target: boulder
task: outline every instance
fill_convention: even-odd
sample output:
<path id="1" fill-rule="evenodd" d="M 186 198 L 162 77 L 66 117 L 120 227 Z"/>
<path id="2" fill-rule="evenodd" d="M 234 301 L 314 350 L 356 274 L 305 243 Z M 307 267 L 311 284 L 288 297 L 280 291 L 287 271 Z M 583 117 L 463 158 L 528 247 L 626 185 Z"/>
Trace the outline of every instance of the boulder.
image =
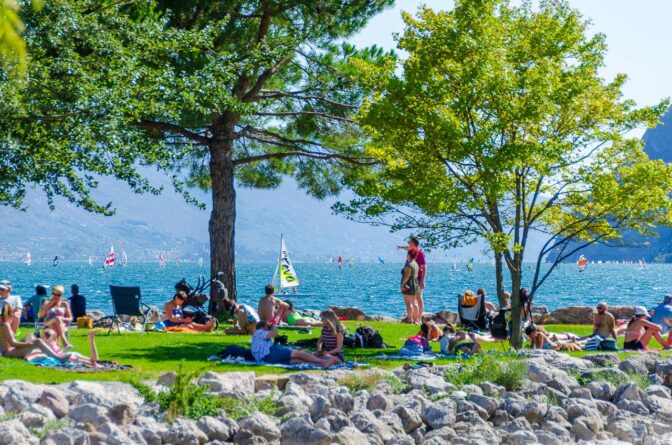
<path id="1" fill-rule="evenodd" d="M 617 439 L 625 442 L 632 443 L 636 443 L 638 438 L 636 435 L 634 430 L 630 423 L 626 421 L 618 421 L 614 422 L 610 422 L 606 427 L 606 431 L 610 432 Z"/>
<path id="2" fill-rule="evenodd" d="M 342 445 L 358 445 L 365 444 L 369 442 L 369 437 L 352 426 L 347 426 L 339 431 L 335 436 L 334 443 Z"/>
<path id="3" fill-rule="evenodd" d="M 444 427 L 451 427 L 455 424 L 456 418 L 456 404 L 448 399 L 444 399 L 439 403 L 430 405 L 424 409 L 421 418 L 431 429 L 438 429 Z"/>
<path id="4" fill-rule="evenodd" d="M 209 416 L 205 416 L 198 420 L 196 424 L 199 429 L 207 436 L 209 441 L 216 440 L 225 442 L 232 439 L 238 427 L 237 423 L 231 419 L 223 418 L 216 418 Z"/>
<path id="5" fill-rule="evenodd" d="M 659 357 L 657 353 L 651 352 L 643 352 L 637 354 L 631 355 L 620 363 L 619 368 L 623 372 L 631 374 L 640 374 L 647 375 L 655 371 L 656 364 Z"/>
<path id="6" fill-rule="evenodd" d="M 621 401 L 624 400 L 640 402 L 645 405 L 649 405 L 648 397 L 644 391 L 640 389 L 638 385 L 634 383 L 629 383 L 619 387 L 614 394 L 613 399 L 616 404 Z"/>
<path id="7" fill-rule="evenodd" d="M 391 440 L 395 437 L 395 432 L 389 425 L 378 419 L 369 411 L 362 411 L 353 414 L 350 418 L 353 425 L 360 431 L 368 436 L 375 438 L 374 440 L 381 441 L 385 443 Z"/>
<path id="8" fill-rule="evenodd" d="M 203 374 L 198 381 L 199 384 L 208 386 L 211 392 L 223 397 L 248 397 L 255 392 L 255 372 L 239 372 L 217 373 L 209 371 Z"/>
<path id="9" fill-rule="evenodd" d="M 602 380 L 589 382 L 586 387 L 590 392 L 593 398 L 606 401 L 611 401 L 617 388 L 612 383 Z"/>
<path id="10" fill-rule="evenodd" d="M 0 397 L 0 401 L 5 411 L 9 412 L 14 411 L 18 412 L 26 409 L 39 400 L 43 392 L 43 388 L 42 386 L 20 380 L 8 380 L 1 383 L 4 395 L 4 397 Z"/>
<path id="11" fill-rule="evenodd" d="M 434 374 L 427 368 L 421 368 L 417 369 L 411 370 L 404 375 L 407 382 L 413 389 L 417 389 L 430 392 L 428 394 L 436 394 L 442 392 L 448 392 L 457 389 L 445 380 L 442 376 Z"/>
<path id="12" fill-rule="evenodd" d="M 582 324 L 580 325 L 592 324 L 595 312 L 594 308 L 586 306 L 571 306 L 569 307 L 559 308 L 550 313 L 552 323 L 557 324 Z"/>
<path id="13" fill-rule="evenodd" d="M 348 320 L 352 320 L 365 321 L 369 319 L 366 315 L 360 308 L 354 307 L 347 307 L 331 306 L 329 309 L 333 310 L 336 314 L 336 315 L 340 317 L 344 317 Z"/>
<path id="14" fill-rule="evenodd" d="M 99 426 L 105 423 L 109 420 L 107 415 L 108 411 L 105 407 L 97 404 L 86 403 L 70 409 L 68 416 L 75 421 L 82 424 L 91 424 L 95 426 Z"/>
<path id="15" fill-rule="evenodd" d="M 374 409 L 379 409 L 383 411 L 388 411 L 392 408 L 392 404 L 390 400 L 383 394 L 379 393 L 373 393 L 369 398 L 366 404 L 366 408 L 371 411 L 376 410 Z"/>
<path id="16" fill-rule="evenodd" d="M 287 374 L 270 374 L 266 375 L 260 376 L 255 377 L 255 391 L 259 392 L 259 391 L 276 388 L 282 391 L 285 389 L 287 384 L 289 380 Z"/>
<path id="17" fill-rule="evenodd" d="M 291 444 L 298 443 L 308 445 L 329 445 L 334 442 L 334 438 L 332 434 L 326 431 L 317 428 L 302 417 L 294 417 L 283 423 L 281 427 L 281 444 Z"/>
<path id="18" fill-rule="evenodd" d="M 423 425 L 422 419 L 418 413 L 404 406 L 397 406 L 393 411 L 399 418 L 401 422 L 403 428 L 406 433 L 410 433 L 414 431 Z"/>
<path id="19" fill-rule="evenodd" d="M 592 353 L 582 357 L 582 359 L 591 362 L 595 367 L 600 368 L 608 368 L 613 367 L 618 365 L 621 361 L 618 355 L 613 353 Z"/>
<path id="20" fill-rule="evenodd" d="M 39 443 L 39 439 L 31 434 L 27 428 L 18 420 L 15 419 L 2 422 L 0 422 L 0 445 L 36 445 Z"/>
<path id="21" fill-rule="evenodd" d="M 663 361 L 656 362 L 655 366 L 654 371 L 661 381 L 661 384 L 669 386 L 672 386 L 672 360 L 667 359 L 669 360 Z"/>
<path id="22" fill-rule="evenodd" d="M 145 443 L 144 439 L 141 434 L 138 433 L 135 440 L 131 440 L 129 436 L 121 429 L 116 425 L 110 422 L 106 422 L 98 428 L 98 432 L 105 434 L 106 438 L 105 442 L 108 445 L 124 445 L 129 443 L 133 443 L 138 445 L 142 445 Z"/>
<path id="23" fill-rule="evenodd" d="M 443 324 L 453 324 L 453 325 L 457 323 L 459 317 L 457 313 L 446 310 L 442 310 L 444 311 L 440 311 L 435 314 L 437 318 L 443 321 L 442 325 Z"/>
<path id="24" fill-rule="evenodd" d="M 168 443 L 174 445 L 198 445 L 206 443 L 209 439 L 206 435 L 193 421 L 182 418 L 177 418 L 173 423 L 169 429 L 162 432 L 161 437 L 163 443 Z"/>
<path id="25" fill-rule="evenodd" d="M 18 420 L 25 426 L 29 428 L 38 429 L 42 428 L 47 422 L 53 421 L 55 417 L 51 410 L 39 404 L 33 404 L 29 410 L 20 412 L 16 418 Z"/>
<path id="26" fill-rule="evenodd" d="M 499 406 L 499 402 L 495 399 L 491 397 L 475 394 L 469 394 L 468 399 L 470 401 L 484 410 L 487 414 L 488 418 L 493 415 Z"/>
<path id="27" fill-rule="evenodd" d="M 552 322 L 552 318 L 546 306 L 534 306 L 531 310 L 532 321 L 536 324 L 547 324 Z"/>
<path id="28" fill-rule="evenodd" d="M 539 443 L 537 436 L 531 431 L 515 431 L 517 432 L 510 433 L 507 437 L 507 445 L 533 445 Z"/>
<path id="29" fill-rule="evenodd" d="M 234 437 L 234 442 L 241 445 L 256 444 L 257 438 L 262 438 L 268 443 L 279 443 L 281 432 L 276 421 L 267 415 L 259 412 L 255 412 L 240 421 L 239 428 Z"/>
<path id="30" fill-rule="evenodd" d="M 62 392 L 52 387 L 46 387 L 40 396 L 39 403 L 43 406 L 51 410 L 57 418 L 62 418 L 66 416 L 69 410 L 70 405 L 68 400 Z"/>
<path id="31" fill-rule="evenodd" d="M 125 425 L 130 424 L 134 422 L 137 415 L 137 408 L 134 404 L 126 403 L 122 403 L 113 406 L 109 409 L 108 414 L 109 417 L 112 422 L 118 425 Z"/>
<path id="32" fill-rule="evenodd" d="M 450 444 L 455 443 L 458 439 L 457 433 L 451 428 L 446 426 L 438 429 L 434 429 L 425 434 L 423 438 L 423 445 L 428 443 L 432 440 L 437 440 L 433 443 L 443 444 L 447 443 Z"/>
<path id="33" fill-rule="evenodd" d="M 157 380 L 157 384 L 169 387 L 173 385 L 176 377 L 176 373 L 174 372 L 167 372 L 169 373 L 162 374 Z"/>
<path id="34" fill-rule="evenodd" d="M 594 441 L 601 429 L 601 421 L 594 417 L 579 417 L 573 421 L 571 432 L 577 440 Z"/>

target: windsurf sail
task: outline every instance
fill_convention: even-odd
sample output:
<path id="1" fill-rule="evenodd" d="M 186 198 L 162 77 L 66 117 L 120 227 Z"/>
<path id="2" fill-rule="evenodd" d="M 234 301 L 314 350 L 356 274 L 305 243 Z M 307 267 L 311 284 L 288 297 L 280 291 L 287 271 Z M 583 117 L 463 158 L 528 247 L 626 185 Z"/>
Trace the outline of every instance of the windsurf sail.
<path id="1" fill-rule="evenodd" d="M 111 244 L 110 251 L 104 261 L 103 267 L 106 268 L 111 267 L 115 265 L 115 255 L 114 250 L 112 245 Z"/>
<path id="2" fill-rule="evenodd" d="M 121 259 L 121 261 L 116 264 L 117 266 L 124 267 L 126 266 L 128 262 L 128 258 L 126 253 L 125 250 L 122 250 Z"/>
<path id="3" fill-rule="evenodd" d="M 337 260 L 337 264 L 339 269 L 343 268 L 342 267 L 343 260 L 342 256 L 339 256 Z"/>
<path id="4" fill-rule="evenodd" d="M 580 255 L 580 256 L 577 262 L 578 271 L 581 272 L 585 271 L 587 267 L 588 261 L 587 259 L 584 255 Z"/>
<path id="5" fill-rule="evenodd" d="M 467 271 L 472 271 L 474 266 L 474 258 L 470 258 L 469 262 L 468 262 L 466 267 L 467 269 Z"/>
<path id="6" fill-rule="evenodd" d="M 288 254 L 283 236 L 281 234 L 281 250 L 275 274 L 272 282 L 275 288 L 281 290 L 291 288 L 294 292 L 296 287 L 298 287 L 300 283 L 297 276 Z"/>
<path id="7" fill-rule="evenodd" d="M 162 270 L 166 265 L 165 257 L 164 257 L 163 253 L 160 253 L 159 256 L 159 265 Z"/>
<path id="8" fill-rule="evenodd" d="M 88 256 L 88 262 L 89 266 L 93 266 L 93 261 L 91 256 Z"/>
<path id="9" fill-rule="evenodd" d="M 59 263 L 59 259 L 58 255 L 56 255 L 53 260 L 52 262 L 52 266 L 55 267 L 57 267 Z"/>
<path id="10" fill-rule="evenodd" d="M 178 255 L 175 260 L 175 263 L 178 264 L 180 263 L 180 259 L 179 255 Z"/>
<path id="11" fill-rule="evenodd" d="M 378 257 L 378 263 L 381 264 L 385 264 L 385 261 L 380 257 Z"/>
<path id="12" fill-rule="evenodd" d="M 198 265 L 199 267 L 203 267 L 204 263 L 204 261 L 202 257 L 200 257 L 198 261 Z"/>
<path id="13" fill-rule="evenodd" d="M 24 263 L 26 266 L 30 266 L 32 263 L 31 256 L 30 252 L 26 252 L 25 258 L 24 259 Z"/>

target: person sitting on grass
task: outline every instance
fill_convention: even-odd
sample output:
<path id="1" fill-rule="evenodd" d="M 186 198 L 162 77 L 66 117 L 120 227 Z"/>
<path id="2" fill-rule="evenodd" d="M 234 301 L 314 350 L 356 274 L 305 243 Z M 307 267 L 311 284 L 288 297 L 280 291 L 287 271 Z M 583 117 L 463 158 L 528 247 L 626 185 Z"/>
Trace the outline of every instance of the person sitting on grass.
<path id="1" fill-rule="evenodd" d="M 422 322 L 428 326 L 428 334 L 427 338 L 430 342 L 434 341 L 439 341 L 443 333 L 434 320 L 432 320 L 430 316 L 423 316 Z"/>
<path id="2" fill-rule="evenodd" d="M 291 326 L 318 327 L 324 324 L 320 321 L 316 320 L 313 318 L 308 316 L 304 316 L 294 310 L 294 304 L 289 300 L 285 300 L 284 303 L 288 306 L 286 311 L 283 312 L 283 317 L 285 317 L 281 320 Z"/>
<path id="3" fill-rule="evenodd" d="M 44 319 L 45 326 L 53 329 L 62 343 L 65 349 L 73 348 L 68 341 L 67 336 L 68 325 L 72 320 L 72 315 L 68 301 L 63 299 L 64 289 L 63 285 L 57 285 L 53 287 L 50 300 L 44 302 L 38 313 L 38 319 Z"/>
<path id="4" fill-rule="evenodd" d="M 417 356 L 432 352 L 432 350 L 428 340 L 429 332 L 429 327 L 426 323 L 422 323 L 420 327 L 420 332 L 414 336 L 408 338 L 400 350 L 398 355 L 407 356 Z"/>
<path id="5" fill-rule="evenodd" d="M 279 324 L 282 320 L 287 318 L 287 312 L 289 305 L 274 296 L 275 290 L 272 284 L 265 285 L 265 296 L 260 299 L 258 307 L 258 312 L 261 321 L 265 321 L 271 324 Z"/>
<path id="6" fill-rule="evenodd" d="M 256 325 L 260 320 L 259 316 L 256 310 L 249 305 L 233 302 L 232 312 L 236 317 L 236 326 L 226 329 L 225 332 L 228 335 L 252 335 L 256 329 Z"/>
<path id="7" fill-rule="evenodd" d="M 664 339 L 661 334 L 662 329 L 660 325 L 652 323 L 647 320 L 648 312 L 645 307 L 641 306 L 634 307 L 634 314 L 628 323 L 625 333 L 623 349 L 628 350 L 648 350 L 648 344 L 653 336 L 666 350 L 671 348 Z"/>
<path id="8" fill-rule="evenodd" d="M 579 343 L 580 338 L 574 334 L 570 333 L 556 333 L 550 334 L 544 330 L 544 329 L 533 324 L 529 324 L 525 329 L 525 335 L 530 339 L 530 347 L 533 349 L 556 350 L 565 351 L 579 351 L 583 349 L 582 343 Z"/>
<path id="9" fill-rule="evenodd" d="M 60 362 L 65 362 L 69 359 L 70 354 L 57 355 L 43 340 L 36 338 L 31 341 L 20 342 L 16 340 L 12 325 L 14 309 L 10 304 L 6 304 L 1 308 L 0 319 L 0 355 L 7 357 L 18 358 L 24 359 L 32 354 L 41 353 Z"/>
<path id="10" fill-rule="evenodd" d="M 328 368 L 341 362 L 339 358 L 331 355 L 326 355 L 319 357 L 308 352 L 302 351 L 273 343 L 273 338 L 278 337 L 278 332 L 277 325 L 269 323 L 263 320 L 257 323 L 256 330 L 252 336 L 251 347 L 251 351 L 253 356 L 257 362 L 264 362 L 272 364 L 299 364 L 306 363 L 322 367 L 323 368 Z"/>
<path id="11" fill-rule="evenodd" d="M 333 310 L 327 309 L 320 314 L 323 323 L 323 327 L 320 338 L 318 339 L 317 348 L 318 351 L 322 351 L 323 354 L 338 357 L 340 361 L 344 361 L 343 343 L 345 328 Z"/>
<path id="12" fill-rule="evenodd" d="M 200 324 L 193 322 L 193 319 L 184 316 L 183 305 L 187 297 L 186 293 L 183 291 L 177 291 L 174 295 L 172 300 L 164 304 L 164 317 L 163 322 L 165 327 L 183 327 L 193 331 L 204 332 L 212 332 L 216 327 L 217 320 L 213 318 L 205 324 Z"/>
<path id="13" fill-rule="evenodd" d="M 24 310 L 23 312 L 25 321 L 30 322 L 34 322 L 38 321 L 38 312 L 44 303 L 44 302 L 50 300 L 47 291 L 47 287 L 44 285 L 37 285 L 35 288 L 35 293 L 24 305 Z"/>
<path id="14" fill-rule="evenodd" d="M 479 352 L 481 348 L 477 335 L 473 333 L 468 333 L 462 330 L 456 330 L 455 326 L 451 324 L 447 324 L 444 328 L 443 335 L 440 340 L 440 345 L 441 353 L 445 355 L 468 354 L 473 354 Z"/>

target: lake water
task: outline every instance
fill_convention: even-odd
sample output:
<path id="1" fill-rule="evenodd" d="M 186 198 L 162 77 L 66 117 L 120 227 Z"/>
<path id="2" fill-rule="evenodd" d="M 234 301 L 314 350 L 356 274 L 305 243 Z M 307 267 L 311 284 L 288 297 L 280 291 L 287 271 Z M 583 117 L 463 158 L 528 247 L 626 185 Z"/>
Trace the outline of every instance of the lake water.
<path id="1" fill-rule="evenodd" d="M 0 279 L 11 279 L 16 293 L 26 299 L 32 295 L 35 284 L 64 284 L 68 296 L 70 283 L 79 283 L 82 294 L 87 297 L 88 308 L 112 312 L 108 285 L 136 285 L 141 287 L 143 300 L 147 304 L 160 306 L 172 296 L 173 285 L 183 277 L 192 284 L 196 283 L 198 275 L 206 273 L 206 269 L 190 263 L 172 264 L 161 270 L 156 263 L 130 263 L 125 267 L 118 267 L 106 270 L 83 263 L 62 263 L 55 268 L 49 263 L 34 263 L 29 268 L 22 263 L 0 263 Z M 551 309 L 573 305 L 592 305 L 603 299 L 614 305 L 637 305 L 652 306 L 660 300 L 665 293 L 672 293 L 672 265 L 655 264 L 641 270 L 637 265 L 610 264 L 590 265 L 584 273 L 578 273 L 575 265 L 560 265 L 535 296 L 535 302 Z M 321 309 L 333 305 L 361 307 L 368 314 L 399 316 L 404 310 L 402 296 L 398 293 L 401 264 L 356 264 L 339 270 L 335 264 L 298 263 L 294 266 L 301 281 L 300 292 L 311 295 L 290 297 L 299 308 Z M 457 265 L 462 271 L 451 271 L 451 264 L 430 264 L 425 295 L 426 311 L 456 310 L 456 294 L 467 289 L 486 288 L 489 294 L 494 295 L 494 266 L 489 264 L 475 264 L 473 272 L 467 272 L 464 265 Z M 263 291 L 264 285 L 271 281 L 275 268 L 271 263 L 241 264 L 237 265 L 239 300 L 255 306 Z M 526 267 L 525 285 L 531 281 L 531 269 Z"/>

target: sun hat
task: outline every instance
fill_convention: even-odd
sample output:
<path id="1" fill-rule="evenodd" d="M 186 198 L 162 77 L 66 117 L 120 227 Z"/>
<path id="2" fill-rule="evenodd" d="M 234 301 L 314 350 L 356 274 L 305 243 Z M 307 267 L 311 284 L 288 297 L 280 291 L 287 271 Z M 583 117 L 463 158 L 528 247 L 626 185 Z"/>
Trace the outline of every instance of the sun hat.
<path id="1" fill-rule="evenodd" d="M 0 285 L 4 285 L 10 287 L 11 287 L 11 282 L 8 280 L 2 280 L 1 282 L 0 280 Z"/>
<path id="2" fill-rule="evenodd" d="M 0 283 L 0 291 L 5 291 L 9 290 L 9 287 L 7 285 Z"/>
<path id="3" fill-rule="evenodd" d="M 672 302 L 672 295 L 668 295 L 670 294 L 664 296 L 663 301 L 666 304 L 670 304 L 668 303 Z"/>
<path id="4" fill-rule="evenodd" d="M 648 312 L 646 308 L 642 306 L 635 306 L 634 309 L 634 315 L 639 316 L 644 315 L 648 315 Z"/>

